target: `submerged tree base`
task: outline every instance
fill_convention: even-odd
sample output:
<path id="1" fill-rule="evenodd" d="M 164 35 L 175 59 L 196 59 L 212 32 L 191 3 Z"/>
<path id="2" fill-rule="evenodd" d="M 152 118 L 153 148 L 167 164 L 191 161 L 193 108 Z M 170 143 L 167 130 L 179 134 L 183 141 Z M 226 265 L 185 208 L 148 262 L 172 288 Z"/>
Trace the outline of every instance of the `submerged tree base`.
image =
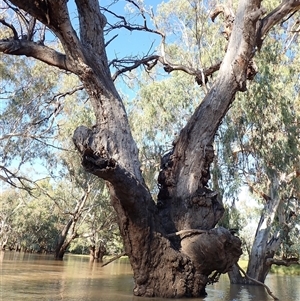
<path id="1" fill-rule="evenodd" d="M 185 231 L 186 233 L 181 238 L 181 248 L 177 249 L 166 239 L 157 233 L 156 237 L 153 237 L 152 244 L 158 244 L 162 246 L 154 251 L 154 247 L 150 258 L 145 254 L 142 260 L 148 265 L 145 268 L 144 273 L 140 274 L 140 267 L 137 267 L 137 271 L 134 270 L 135 287 L 134 288 L 134 295 L 138 296 L 149 297 L 179 298 L 186 297 L 202 297 L 206 295 L 205 289 L 207 284 L 215 282 L 220 274 L 228 272 L 236 261 L 237 262 L 241 254 L 241 241 L 230 233 L 227 229 L 219 227 L 208 231 L 196 230 Z M 212 252 L 212 245 L 215 247 Z"/>

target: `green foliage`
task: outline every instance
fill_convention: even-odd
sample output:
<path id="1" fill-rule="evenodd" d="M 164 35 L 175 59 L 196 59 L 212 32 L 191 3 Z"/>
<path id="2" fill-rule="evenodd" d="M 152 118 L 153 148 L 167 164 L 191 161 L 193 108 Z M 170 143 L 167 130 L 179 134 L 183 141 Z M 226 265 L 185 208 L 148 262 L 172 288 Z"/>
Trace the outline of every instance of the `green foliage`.
<path id="1" fill-rule="evenodd" d="M 2 130 L 1 145 L 3 162 L 7 167 L 11 165 L 19 166 L 25 162 L 32 162 L 32 158 L 36 158 L 48 155 L 45 145 L 55 133 L 55 126 L 50 127 L 54 120 L 54 107 L 55 103 L 53 99 L 56 85 L 59 78 L 59 72 L 42 63 L 26 59 L 14 58 L 7 56 L 1 55 L 1 69 L 6 71 L 1 73 L 1 81 L 3 85 L 0 94 L 2 104 L 0 113 Z"/>
<path id="2" fill-rule="evenodd" d="M 166 52 L 172 62 L 192 67 L 199 69 L 207 67 L 214 63 L 218 62 L 223 56 L 226 42 L 220 33 L 222 26 L 220 21 L 216 19 L 214 24 L 210 19 L 210 14 L 215 4 L 209 1 L 187 0 L 172 0 L 160 4 L 158 8 L 158 14 L 155 19 L 158 28 L 166 34 L 167 38 L 167 43 Z"/>
<path id="3" fill-rule="evenodd" d="M 8 237 L 6 244 L 6 247 L 15 248 L 21 248 L 24 250 L 32 250 L 37 252 L 44 251 L 49 251 L 53 250 L 58 233 L 57 225 L 58 221 L 58 216 L 54 214 L 55 210 L 53 202 L 46 198 L 35 198 L 30 196 L 24 192 L 17 192 L 13 190 L 6 190 L 1 199 L 1 218 L 7 225 L 6 229 L 7 231 L 2 234 Z"/>
<path id="4" fill-rule="evenodd" d="M 140 82 L 140 88 L 136 97 L 131 105 L 129 116 L 135 138 L 138 144 L 140 151 L 140 155 L 145 177 L 149 186 L 153 190 L 154 181 L 160 166 L 160 156 L 172 148 L 172 143 L 194 109 L 199 102 L 201 91 L 191 87 L 195 87 L 195 83 L 192 78 L 181 73 L 175 72 L 171 77 L 163 78 L 157 81 L 145 76 L 145 81 Z"/>
<path id="5" fill-rule="evenodd" d="M 2 85 L 0 95 L 2 101 L 1 112 L 1 126 L 2 130 L 0 139 L 2 163 L 0 167 L 2 179 L 6 179 L 8 184 L 20 186 L 30 191 L 30 195 L 7 186 L 0 205 L 1 227 L 1 244 L 13 248 L 33 249 L 37 251 L 46 250 L 50 252 L 54 250 L 61 232 L 70 219 L 87 188 L 91 186 L 91 191 L 85 204 L 76 217 L 76 224 L 71 230 L 79 235 L 80 250 L 92 244 L 91 238 L 97 235 L 97 241 L 106 241 L 113 253 L 122 248 L 115 219 L 115 214 L 109 202 L 108 194 L 105 190 L 104 182 L 87 173 L 82 169 L 79 157 L 74 147 L 71 136 L 75 128 L 82 124 L 90 127 L 95 123 L 95 118 L 87 100 L 87 96 L 80 86 L 79 81 L 75 76 L 63 73 L 54 68 L 34 60 L 17 57 L 1 55 L 0 69 Z M 47 173 L 47 179 L 38 181 L 40 170 Z M 22 176 L 26 177 L 28 181 L 16 181 Z M 67 240 L 72 236 L 70 231 Z"/>
<path id="6" fill-rule="evenodd" d="M 296 235 L 300 222 L 297 216 L 299 205 L 299 186 L 300 182 L 298 177 L 300 153 L 299 129 L 300 113 L 299 82 L 300 66 L 298 58 L 299 50 L 294 43 L 288 45 L 289 40 L 278 30 L 276 35 L 272 34 L 266 41 L 262 50 L 254 59 L 259 71 L 253 82 L 249 84 L 247 92 L 239 95 L 224 120 L 219 130 L 217 138 L 218 160 L 220 170 L 219 185 L 223 188 L 224 194 L 227 198 L 236 196 L 237 189 L 243 185 L 249 185 L 251 191 L 260 202 L 264 203 L 266 197 L 279 197 L 282 201 L 276 218 L 272 224 L 272 233 L 281 233 L 282 245 L 277 251 L 277 256 L 296 256 L 300 254 Z M 279 180 L 279 187 L 275 196 L 272 187 L 274 179 Z M 294 218 L 289 218 L 292 212 L 296 213 Z M 288 229 L 283 225 L 288 224 Z"/>
<path id="7" fill-rule="evenodd" d="M 253 194 L 251 202 L 264 202 L 262 195 L 268 195 L 274 177 L 280 179 L 280 187 L 278 193 L 284 205 L 282 209 L 286 221 L 291 211 L 298 213 L 290 199 L 299 200 L 300 177 L 290 175 L 299 170 L 300 152 L 299 137 L 300 119 L 299 76 L 300 72 L 299 55 L 299 48 L 294 37 L 287 30 L 293 19 L 270 33 L 261 50 L 255 57 L 258 73 L 253 81 L 248 83 L 248 92 L 239 94 L 236 100 L 220 126 L 215 142 L 216 156 L 212 171 L 212 187 L 221 192 L 225 202 L 226 212 L 221 224 L 230 228 L 237 225 L 246 244 L 247 252 L 251 247 L 255 231 L 251 234 L 247 228 L 243 229 L 252 218 L 258 222 L 262 207 L 256 207 L 246 213 L 240 212 L 241 206 L 236 209 L 227 204 L 240 197 L 241 189 L 248 185 Z M 194 109 L 201 101 L 204 94 L 189 76 L 175 72 L 164 78 L 159 71 L 155 74 L 151 73 L 149 78 L 144 76 L 138 82 L 139 92 L 130 109 L 130 118 L 136 139 L 140 148 L 140 153 L 144 174 L 153 192 L 155 193 L 155 181 L 159 168 L 159 155 L 171 149 L 174 138 Z M 160 4 L 155 21 L 157 26 L 166 34 L 167 40 L 165 51 L 170 61 L 197 69 L 208 66 L 218 61 L 223 55 L 227 42 L 221 37 L 222 27 L 222 16 L 218 16 L 214 23 L 207 21 L 213 2 L 173 0 Z M 297 228 L 291 225 L 299 225 L 298 217 L 291 221 L 290 230 L 279 252 L 292 254 L 300 252 L 295 243 Z M 282 224 L 278 217 L 273 226 L 273 234 L 280 230 Z M 271 8 L 274 1 L 265 1 L 264 7 Z M 211 35 L 203 35 L 209 30 Z"/>
<path id="8" fill-rule="evenodd" d="M 288 267 L 284 266 L 279 266 L 273 265 L 271 268 L 271 273 L 273 273 L 283 275 L 290 275 L 299 276 L 300 274 L 300 266 L 298 265 L 293 265 Z"/>

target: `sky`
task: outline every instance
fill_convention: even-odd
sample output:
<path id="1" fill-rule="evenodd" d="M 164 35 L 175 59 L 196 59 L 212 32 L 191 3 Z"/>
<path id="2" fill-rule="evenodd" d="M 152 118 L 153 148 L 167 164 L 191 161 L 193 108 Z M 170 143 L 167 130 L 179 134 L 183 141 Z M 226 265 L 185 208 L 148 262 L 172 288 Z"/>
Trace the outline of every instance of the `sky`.
<path id="1" fill-rule="evenodd" d="M 108 41 L 117 34 L 118 36 L 110 42 L 107 48 L 107 53 L 110 60 L 117 57 L 134 56 L 138 53 L 142 55 L 147 53 L 151 49 L 151 45 L 157 46 L 161 40 L 158 35 L 137 31 L 131 31 L 124 29 L 116 29 L 105 38 Z M 137 18 L 137 9 L 131 4 L 124 0 L 119 0 L 116 4 L 110 5 L 114 1 L 108 0 L 100 0 L 100 5 L 111 10 L 116 14 L 122 16 L 126 16 L 126 19 L 141 25 L 144 20 L 140 17 Z M 152 7 L 154 12 L 156 11 L 157 5 L 163 1 L 155 0 L 137 0 L 137 2 L 144 2 L 146 9 Z M 74 28 L 79 27 L 76 23 L 76 7 L 73 1 L 69 1 L 68 5 L 69 5 L 70 14 L 74 21 Z M 109 23 L 115 23 L 115 19 L 108 13 L 105 13 Z M 147 25 L 152 27 L 153 25 L 150 20 L 147 20 Z"/>
<path id="2" fill-rule="evenodd" d="M 142 56 L 146 55 L 149 51 L 153 52 L 160 42 L 159 36 L 145 32 L 137 31 L 130 31 L 122 29 L 115 30 L 106 37 L 106 41 L 109 41 L 113 36 L 118 35 L 107 47 L 107 52 L 109 60 L 117 58 L 128 57 L 137 55 Z M 118 15 L 123 15 L 133 19 L 131 20 L 137 24 L 143 24 L 143 19 L 141 18 L 132 17 L 133 16 L 137 16 L 137 11 L 132 4 L 128 4 L 128 2 L 124 0 L 120 0 L 111 7 L 112 0 L 101 0 L 100 5 L 104 7 L 109 7 L 112 11 Z M 36 164 L 26 163 L 22 166 L 22 172 L 33 175 L 34 180 L 40 178 L 44 178 L 47 174 L 47 170 L 40 160 L 36 160 Z M 74 0 L 68 2 L 69 7 L 69 11 L 75 30 L 78 26 L 76 12 L 76 8 Z M 129 97 L 135 97 L 135 91 L 130 90 L 127 86 L 120 81 L 118 84 L 123 94 L 125 94 Z M 146 0 L 145 3 L 148 9 L 150 4 L 155 12 L 157 5 L 162 1 L 154 0 Z M 114 23 L 115 21 L 109 18 L 109 13 L 107 16 L 109 22 Z M 49 40 L 53 40 L 53 35 L 49 34 L 48 36 Z M 152 26 L 151 20 L 148 20 L 148 26 Z M 17 167 L 18 163 L 17 160 L 13 166 Z"/>

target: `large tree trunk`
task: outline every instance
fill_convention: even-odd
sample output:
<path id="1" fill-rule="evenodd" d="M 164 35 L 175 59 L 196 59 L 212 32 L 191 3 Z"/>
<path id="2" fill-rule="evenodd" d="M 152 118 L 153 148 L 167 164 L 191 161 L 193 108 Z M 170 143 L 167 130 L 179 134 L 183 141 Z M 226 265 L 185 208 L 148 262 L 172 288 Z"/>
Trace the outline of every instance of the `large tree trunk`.
<path id="1" fill-rule="evenodd" d="M 234 34 L 225 57 L 214 86 L 197 109 L 185 128 L 181 132 L 172 152 L 164 161 L 158 181 L 161 187 L 158 197 L 158 206 L 154 203 L 141 175 L 137 149 L 131 135 L 125 111 L 108 73 L 106 78 L 99 81 L 99 77 L 94 76 L 100 72 L 96 68 L 86 67 L 86 72 L 78 73 L 88 93 L 93 96 L 92 101 L 96 114 L 97 124 L 92 130 L 82 126 L 74 132 L 74 141 L 83 158 L 82 165 L 90 172 L 108 181 L 112 203 L 117 213 L 121 234 L 124 240 L 126 254 L 128 254 L 134 273 L 135 284 L 134 295 L 145 296 L 180 297 L 187 296 L 197 297 L 204 294 L 209 275 L 214 271 L 225 274 L 238 259 L 241 253 L 240 240 L 224 228 L 213 229 L 223 213 L 223 205 L 217 194 L 207 187 L 210 176 L 209 168 L 214 156 L 212 144 L 218 126 L 234 98 L 236 91 L 245 89 L 246 71 L 255 40 L 256 20 L 244 20 L 241 12 L 237 22 L 239 30 Z M 243 40 L 244 26 L 252 27 L 251 39 Z M 173 233 L 193 229 L 207 230 L 200 234 L 194 231 L 175 236 L 168 236 Z M 90 61 L 102 61 L 101 69 L 107 59 L 90 59 Z"/>
<path id="2" fill-rule="evenodd" d="M 236 92 L 245 90 L 248 64 L 255 52 L 255 47 L 265 33 L 288 12 L 277 14 L 278 18 L 273 23 L 268 19 L 258 27 L 258 20 L 261 15 L 260 1 L 240 1 L 228 48 L 215 83 L 186 126 L 181 132 L 172 152 L 163 161 L 159 178 L 160 190 L 156 204 L 144 182 L 140 168 L 137 148 L 131 134 L 125 108 L 112 80 L 105 51 L 105 46 L 103 29 L 107 21 L 100 11 L 98 0 L 75 0 L 79 16 L 80 38 L 74 31 L 68 14 L 67 1 L 47 0 L 30 1 L 14 0 L 11 2 L 28 12 L 49 27 L 61 41 L 65 54 L 58 53 L 47 47 L 23 40 L 16 40 L 1 41 L 0 50 L 16 55 L 25 54 L 36 58 L 78 75 L 88 93 L 95 112 L 97 124 L 91 129 L 81 126 L 74 133 L 74 142 L 82 157 L 82 164 L 86 170 L 106 180 L 110 191 L 111 201 L 117 213 L 120 231 L 124 241 L 125 251 L 128 255 L 133 269 L 135 283 L 134 294 L 140 296 L 181 297 L 197 297 L 205 293 L 205 287 L 212 272 L 227 273 L 241 254 L 241 241 L 224 228 L 214 228 L 223 213 L 222 201 L 217 193 L 208 188 L 209 170 L 214 155 L 213 146 L 214 136 L 218 127 L 234 98 Z"/>

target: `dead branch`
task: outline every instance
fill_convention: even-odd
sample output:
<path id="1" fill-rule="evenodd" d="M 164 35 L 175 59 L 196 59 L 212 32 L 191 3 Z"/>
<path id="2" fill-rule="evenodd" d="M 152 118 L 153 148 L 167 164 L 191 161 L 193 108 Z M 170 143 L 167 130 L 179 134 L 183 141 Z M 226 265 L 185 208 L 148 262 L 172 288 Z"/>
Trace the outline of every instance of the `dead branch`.
<path id="1" fill-rule="evenodd" d="M 188 230 L 183 230 L 173 233 L 171 233 L 165 236 L 170 237 L 171 237 L 184 234 L 206 234 L 210 231 L 206 230 L 194 229 L 186 229 Z"/>
<path id="2" fill-rule="evenodd" d="M 126 253 L 124 252 L 114 257 L 105 263 L 100 266 L 103 267 L 120 258 L 121 257 L 126 255 Z"/>
<path id="3" fill-rule="evenodd" d="M 149 28 L 145 17 L 144 18 L 144 23 L 143 25 L 135 24 L 128 23 L 124 16 L 117 15 L 117 14 L 107 9 L 102 7 L 102 10 L 114 16 L 119 19 L 120 19 L 120 21 L 114 24 L 109 24 L 109 28 L 105 30 L 106 34 L 107 34 L 113 30 L 118 29 L 125 29 L 131 32 L 134 31 L 143 31 L 160 35 L 161 37 L 162 35 L 163 34 L 159 31 L 154 29 Z"/>
<path id="4" fill-rule="evenodd" d="M 152 56 L 141 58 L 143 59 L 136 59 L 138 60 L 130 59 L 119 59 L 121 60 L 116 59 L 110 62 L 110 65 L 115 66 L 113 67 L 118 68 L 121 63 L 122 67 L 114 73 L 112 77 L 113 81 L 115 81 L 118 76 L 126 72 L 131 71 L 143 65 L 146 66 L 147 70 L 151 70 L 157 63 L 159 59 L 159 55 L 152 55 Z M 131 63 L 131 65 L 127 66 L 123 66 L 126 64 L 124 63 Z"/>
<path id="5" fill-rule="evenodd" d="M 249 280 L 264 287 L 269 295 L 275 300 L 279 300 L 279 298 L 278 298 L 274 295 L 273 294 L 267 285 L 247 275 L 247 273 L 240 267 L 238 263 L 236 263 L 237 266 L 243 275 Z"/>
<path id="6" fill-rule="evenodd" d="M 149 72 L 158 62 L 162 64 L 165 72 L 170 73 L 174 71 L 182 71 L 190 75 L 195 76 L 195 80 L 200 86 L 203 85 L 203 80 L 205 83 L 208 81 L 208 77 L 217 71 L 218 71 L 221 65 L 221 61 L 215 64 L 206 69 L 200 70 L 196 70 L 196 69 L 179 64 L 173 64 L 169 62 L 162 56 L 156 55 L 151 56 L 142 58 L 143 59 L 119 59 L 121 60 L 116 59 L 110 62 L 110 65 L 116 68 L 120 68 L 113 74 L 112 79 L 115 81 L 118 76 L 126 72 L 131 71 L 141 66 L 145 66 Z M 123 66 L 126 64 L 132 64 L 128 66 Z"/>
<path id="7" fill-rule="evenodd" d="M 299 258 L 295 257 L 291 258 L 283 259 L 279 259 L 271 258 L 267 259 L 267 263 L 271 265 L 273 264 L 275 265 L 282 266 L 286 266 L 288 267 L 292 265 L 300 265 Z"/>
<path id="8" fill-rule="evenodd" d="M 13 34 L 13 38 L 14 40 L 18 40 L 18 34 L 15 28 L 12 24 L 7 23 L 4 19 L 0 19 L 0 23 L 1 23 L 5 26 L 6 26 L 12 30 Z"/>
<path id="9" fill-rule="evenodd" d="M 4 173 L 1 175 L 0 173 L 0 180 L 1 180 L 6 183 L 13 187 L 18 189 L 25 190 L 31 195 L 32 195 L 32 191 L 37 188 L 37 183 L 26 177 L 17 175 L 17 173 L 11 171 L 4 166 L 0 165 L 0 171 Z"/>

